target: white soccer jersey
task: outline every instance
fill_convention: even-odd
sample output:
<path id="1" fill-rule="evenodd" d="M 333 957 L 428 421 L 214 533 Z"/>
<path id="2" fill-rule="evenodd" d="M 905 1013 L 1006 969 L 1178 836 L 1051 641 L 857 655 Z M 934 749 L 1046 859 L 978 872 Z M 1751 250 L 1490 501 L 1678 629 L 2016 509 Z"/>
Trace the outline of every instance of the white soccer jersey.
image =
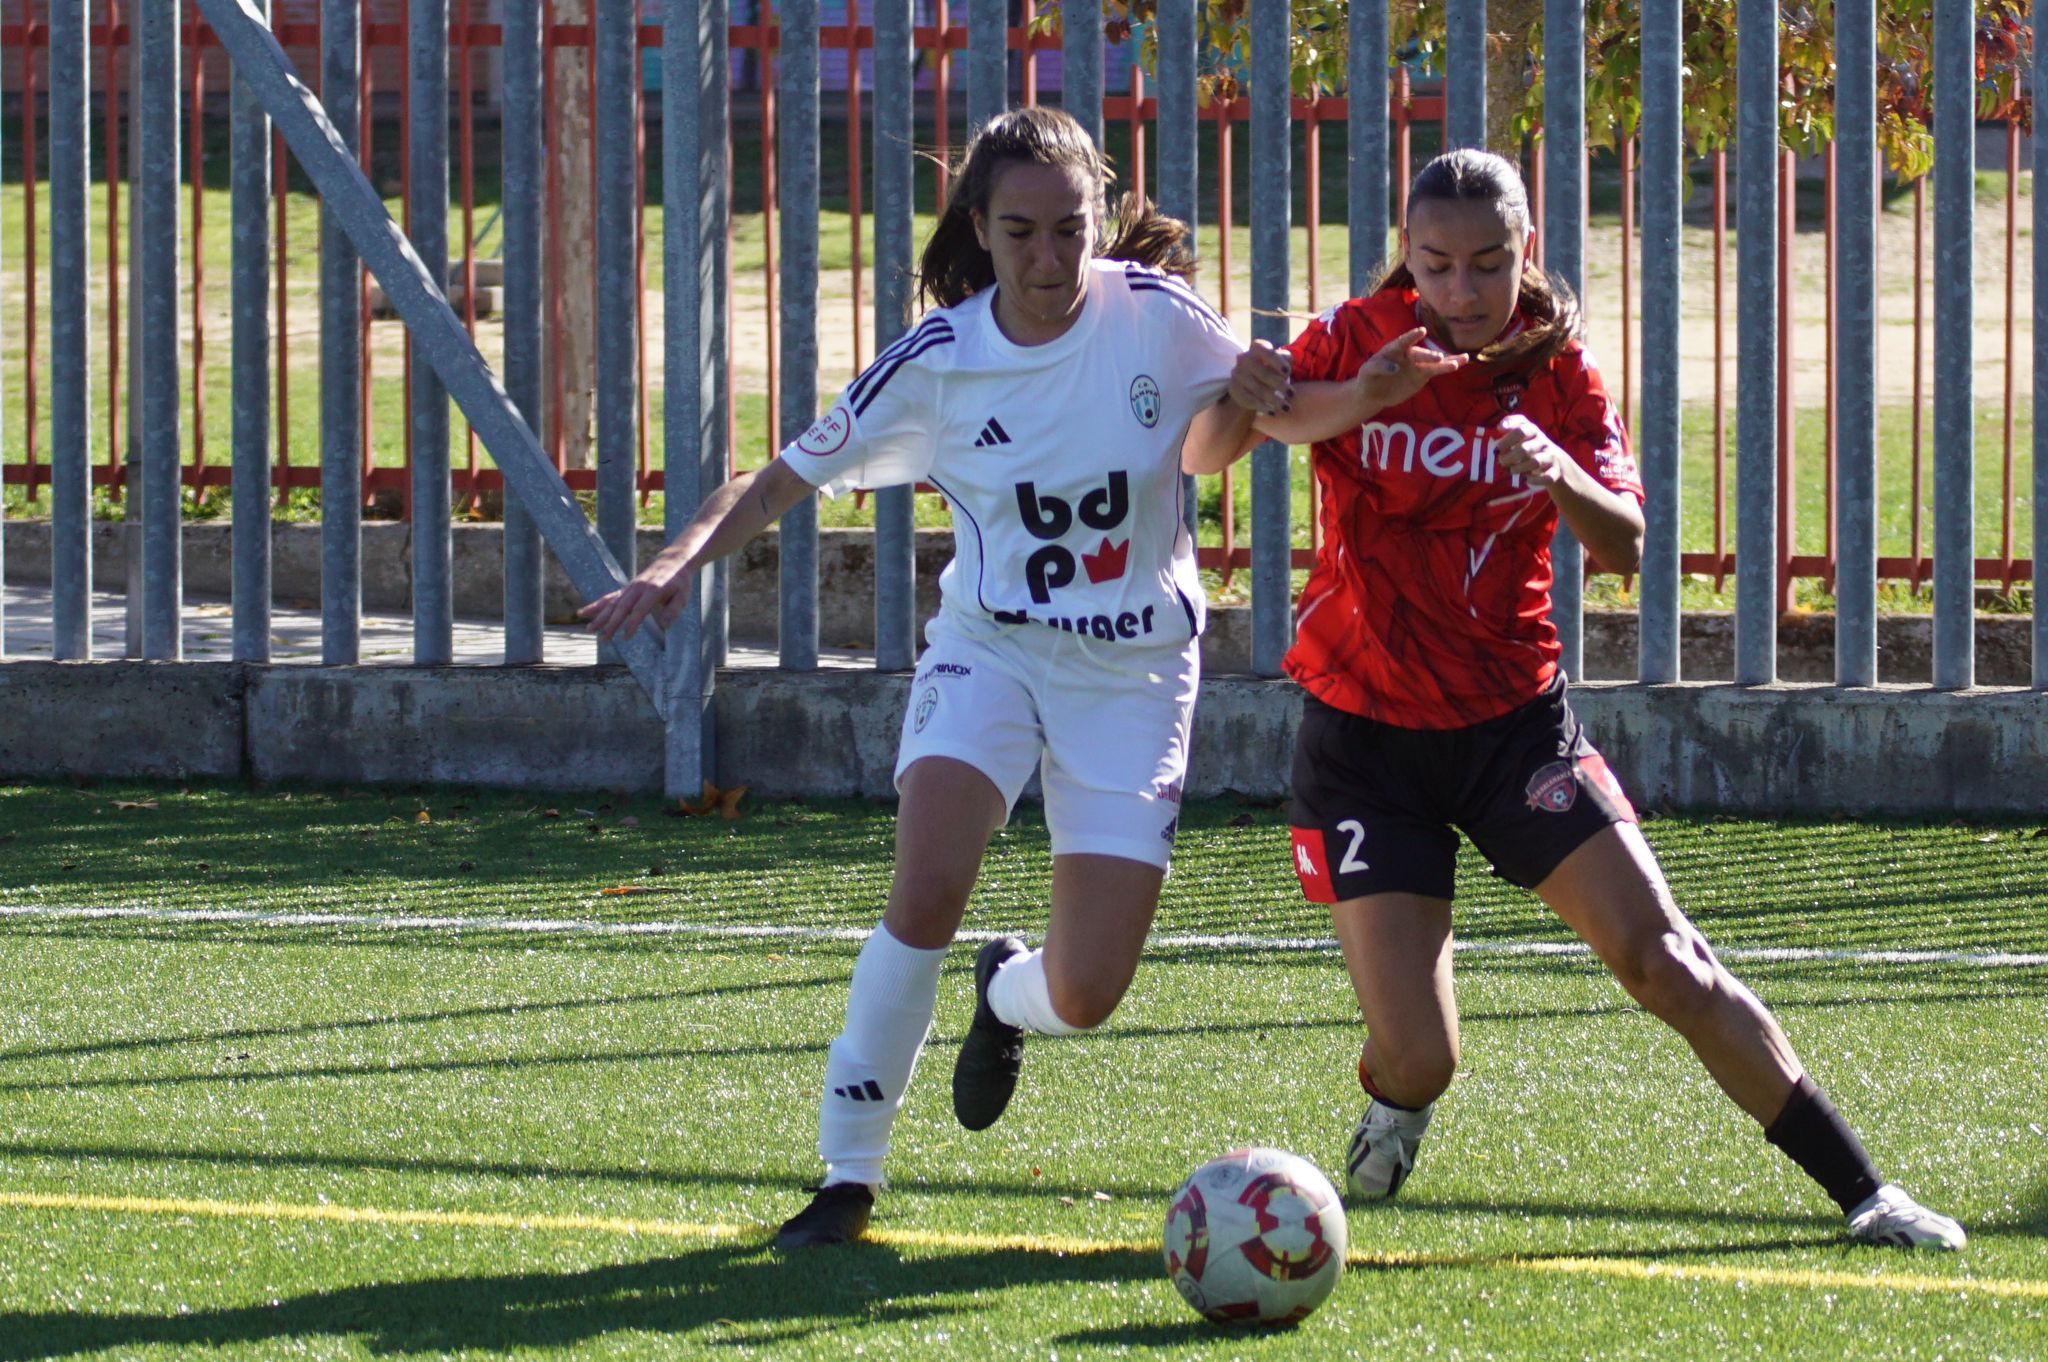
<path id="1" fill-rule="evenodd" d="M 1144 266 L 1100 258 L 1093 262 L 1081 314 L 1066 333 L 1046 345 L 1018 346 L 1003 336 L 992 315 L 993 286 L 954 307 L 931 311 L 855 380 L 820 419 L 780 455 L 805 480 L 829 492 L 926 481 L 945 495 L 953 515 L 956 553 L 941 577 L 942 614 L 971 632 L 1038 624 L 1111 641 L 1183 645 L 1203 627 L 1203 599 L 1184 522 L 1179 461 L 1185 432 L 1198 409 L 1220 397 L 1241 347 L 1218 315 L 1181 281 Z"/>

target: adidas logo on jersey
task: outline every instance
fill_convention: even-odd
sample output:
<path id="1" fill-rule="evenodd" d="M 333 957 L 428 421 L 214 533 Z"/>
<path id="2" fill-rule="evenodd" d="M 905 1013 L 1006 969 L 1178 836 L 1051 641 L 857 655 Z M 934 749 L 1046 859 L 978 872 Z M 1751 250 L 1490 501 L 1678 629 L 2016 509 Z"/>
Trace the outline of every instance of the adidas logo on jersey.
<path id="1" fill-rule="evenodd" d="M 974 444 L 974 448 L 988 448 L 1012 444 L 1012 440 L 996 418 L 991 417 L 986 422 Z"/>
<path id="2" fill-rule="evenodd" d="M 880 1102 L 885 1100 L 885 1095 L 874 1080 L 870 1079 L 858 1086 L 833 1088 L 834 1095 L 856 1102 Z"/>

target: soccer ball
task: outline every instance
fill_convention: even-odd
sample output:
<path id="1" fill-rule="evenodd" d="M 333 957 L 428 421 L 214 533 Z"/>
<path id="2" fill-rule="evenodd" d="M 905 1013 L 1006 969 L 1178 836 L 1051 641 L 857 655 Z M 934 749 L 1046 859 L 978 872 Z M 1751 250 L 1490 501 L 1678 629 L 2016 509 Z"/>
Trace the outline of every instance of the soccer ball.
<path id="1" fill-rule="evenodd" d="M 1342 1269 L 1347 1246 L 1347 1225 L 1338 1193 L 1319 1169 L 1296 1155 L 1272 1148 L 1239 1149 L 1199 1166 L 1174 1194 L 1165 1223 L 1164 1260 L 1169 1278 L 1192 1307 L 1214 1323 L 1277 1326 L 1293 1324 L 1309 1315 L 1332 1292 Z"/>

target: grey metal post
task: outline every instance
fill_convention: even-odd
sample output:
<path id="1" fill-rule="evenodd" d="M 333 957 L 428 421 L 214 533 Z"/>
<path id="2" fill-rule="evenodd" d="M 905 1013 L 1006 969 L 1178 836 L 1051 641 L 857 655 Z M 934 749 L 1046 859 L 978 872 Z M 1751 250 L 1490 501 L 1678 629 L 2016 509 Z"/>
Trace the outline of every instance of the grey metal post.
<path id="1" fill-rule="evenodd" d="M 1748 685 L 1769 684 L 1776 678 L 1777 474 L 1777 329 L 1778 103 L 1779 99 L 1778 6 L 1775 0 L 1740 0 L 1738 15 L 1737 213 L 1738 261 L 1737 341 L 1740 360 L 1737 407 L 1736 683 Z"/>
<path id="2" fill-rule="evenodd" d="M 1186 223 L 1191 231 L 1198 225 L 1197 25 L 1192 5 L 1165 5 L 1156 11 L 1158 125 L 1157 130 L 1157 202 L 1165 213 Z M 1184 475 L 1182 486 L 1183 521 L 1191 537 L 1196 534 L 1198 517 L 1196 478 Z"/>
<path id="3" fill-rule="evenodd" d="M 123 533 L 126 556 L 123 657 L 137 660 L 144 655 L 144 488 L 142 468 L 142 415 L 140 366 L 135 360 L 140 351 L 142 309 L 134 304 L 142 281 L 140 253 L 141 219 L 132 196 L 141 183 L 141 139 L 131 133 L 127 140 L 127 180 L 132 194 L 127 220 L 127 251 L 130 305 L 127 311 L 124 341 L 130 361 L 127 365 L 123 441 Z M 132 31 L 128 49 L 128 87 L 132 98 L 140 89 L 141 55 Z"/>
<path id="4" fill-rule="evenodd" d="M 542 43 L 542 0 L 505 0 L 502 16 L 502 139 L 503 185 L 501 227 L 504 264 L 504 385 L 528 426 L 539 429 L 542 398 L 542 207 L 544 199 Z M 538 664 L 544 656 L 544 558 L 538 525 L 518 498 L 507 494 L 503 503 L 504 643 L 506 665 Z"/>
<path id="5" fill-rule="evenodd" d="M 250 9 L 250 0 L 197 0 L 236 68 L 255 91 L 330 212 L 374 274 L 423 355 L 499 465 L 510 493 L 524 500 L 578 592 L 587 600 L 616 588 L 624 577 L 525 423 L 404 235 L 396 229 L 376 192 L 323 109 L 301 81 L 270 30 Z M 658 714 L 667 714 L 666 686 L 660 660 L 663 630 L 645 626 L 621 650 Z"/>
<path id="6" fill-rule="evenodd" d="M 2043 589 L 2048 586 L 2048 516 L 2041 515 L 2041 508 L 2048 507 L 2048 422 L 2036 421 L 2033 427 L 2033 505 L 2035 509 L 2032 551 L 2032 686 L 2037 690 L 2048 690 L 2048 610 L 2042 606 Z M 2048 318 L 2048 192 L 2032 195 L 2033 222 L 2034 328 L 2033 402 L 2035 412 L 2048 411 L 2048 327 L 2041 323 Z M 2032 142 L 2034 185 L 2048 186 L 2048 138 L 2037 133 Z M 2036 60 L 2033 67 L 2033 107 L 2037 110 L 2048 109 L 2048 62 Z"/>
<path id="7" fill-rule="evenodd" d="M 1388 118 L 1389 100 L 1389 44 L 1386 0 L 1358 0 L 1351 6 L 1347 73 L 1349 168 L 1348 182 L 1350 287 L 1353 296 L 1363 296 L 1377 280 L 1385 264 L 1388 249 L 1390 167 Z"/>
<path id="8" fill-rule="evenodd" d="M 721 74 L 713 70 L 711 51 L 727 25 L 723 0 L 670 0 L 663 26 L 663 195 L 667 210 L 664 241 L 666 378 L 665 396 L 665 527 L 671 540 L 682 532 L 722 475 L 725 434 L 723 407 L 723 351 L 724 283 L 719 263 L 725 227 L 720 201 L 725 174 L 723 125 L 725 92 Z M 706 647 L 713 574 L 704 570 L 690 584 L 687 603 L 669 632 L 666 660 L 670 702 L 665 749 L 665 790 L 673 796 L 695 796 L 715 772 L 715 727 L 712 710 L 713 664 Z"/>
<path id="9" fill-rule="evenodd" d="M 87 0 L 53 0 L 49 8 L 49 112 L 51 295 L 51 422 L 53 654 L 58 659 L 85 659 L 91 656 L 91 418 L 89 408 L 88 335 L 89 236 L 88 223 L 88 109 Z"/>
<path id="10" fill-rule="evenodd" d="M 236 75 L 231 86 L 232 310 L 233 504 L 232 531 L 233 577 L 233 658 L 240 663 L 270 661 L 272 571 L 271 540 L 271 416 L 269 318 L 272 135 L 269 121 L 248 83 Z M 262 18 L 269 18 L 269 0 L 253 0 Z"/>
<path id="11" fill-rule="evenodd" d="M 781 337 L 779 439 L 785 445 L 799 437 L 817 416 L 817 350 L 818 264 L 817 197 L 819 181 L 819 53 L 817 0 L 785 0 L 781 7 L 781 48 L 777 66 L 779 265 Z M 782 667 L 793 670 L 815 670 L 818 656 L 818 509 L 816 497 L 806 497 L 781 518 L 779 539 L 779 654 Z"/>
<path id="12" fill-rule="evenodd" d="M 453 662 L 453 620 L 449 402 L 430 365 L 414 364 L 411 386 L 412 467 L 411 471 L 414 659 L 416 665 L 447 665 Z M 414 248 L 439 284 L 448 279 L 449 134 L 448 0 L 411 0 L 409 7 L 409 48 L 411 95 L 409 138 L 410 234 Z"/>
<path id="13" fill-rule="evenodd" d="M 637 340 L 633 326 L 638 288 L 636 235 L 639 85 L 636 0 L 597 0 L 595 71 L 596 315 L 604 319 L 597 331 L 595 414 L 597 481 L 597 519 L 600 536 L 627 575 L 635 572 L 635 502 L 638 433 Z M 600 647 L 599 661 L 616 661 L 612 647 Z"/>
<path id="14" fill-rule="evenodd" d="M 1544 52 L 1545 82 L 1543 150 L 1546 191 L 1544 214 L 1544 266 L 1583 299 L 1586 207 L 1584 88 L 1584 13 L 1582 0 L 1546 0 Z M 1553 575 L 1551 616 L 1561 647 L 1560 664 L 1569 678 L 1582 673 L 1584 554 L 1572 530 L 1560 521 L 1551 544 Z"/>
<path id="15" fill-rule="evenodd" d="M 1447 131 L 1449 144 L 1454 147 L 1482 147 L 1486 146 L 1487 104 L 1487 17 L 1485 0 L 1446 0 L 1447 46 L 1445 84 L 1447 103 Z"/>
<path id="16" fill-rule="evenodd" d="M 1290 14 L 1284 4 L 1254 6 L 1252 14 L 1252 295 L 1254 337 L 1284 346 L 1288 337 L 1291 162 Z M 1291 555 L 1291 456 L 1286 444 L 1266 440 L 1252 453 L 1252 593 L 1253 627 L 1252 670 L 1259 675 L 1278 676 L 1292 635 Z"/>
<path id="17" fill-rule="evenodd" d="M 1836 582 L 1835 682 L 1841 686 L 1872 686 L 1877 682 L 1876 399 L 1876 279 L 1878 176 L 1876 137 L 1876 50 L 1874 10 L 1854 3 L 1836 8 L 1836 172 L 1834 183 L 1838 270 L 1835 301 L 1837 398 L 1835 406 L 1838 488 L 1835 508 Z"/>
<path id="18" fill-rule="evenodd" d="M 333 206 L 323 202 L 320 220 L 322 627 L 322 662 L 327 665 L 354 665 L 360 659 L 361 605 L 362 370 L 360 352 L 362 309 L 359 258 Z M 322 0 L 320 98 L 346 151 L 357 154 L 361 17 L 358 0 Z"/>
<path id="19" fill-rule="evenodd" d="M 706 381 L 715 385 L 714 423 L 719 437 L 702 446 L 700 480 L 705 487 L 721 485 L 732 468 L 732 452 L 725 437 L 731 423 L 728 341 L 732 271 L 729 233 L 732 173 L 728 155 L 731 144 L 732 113 L 729 0 L 705 0 L 708 36 L 700 106 L 703 132 L 718 168 L 705 192 L 715 226 L 709 229 L 709 255 L 716 261 L 714 272 L 720 292 L 706 345 L 716 369 Z M 732 562 L 725 558 L 711 568 L 704 643 L 707 666 L 722 667 L 728 659 Z"/>
<path id="20" fill-rule="evenodd" d="M 1062 35 L 1062 109 L 1082 124 L 1098 147 L 1104 146 L 1103 94 L 1104 90 L 1104 29 L 1101 0 L 1061 0 Z"/>
<path id="21" fill-rule="evenodd" d="M 1642 563 L 1638 676 L 1646 684 L 1680 680 L 1680 528 L 1681 450 L 1679 325 L 1681 312 L 1680 237 L 1685 170 L 1681 102 L 1681 0 L 1643 0 L 1642 29 L 1643 274 L 1642 279 L 1643 401 L 1635 435 L 1646 493 L 1644 558 Z"/>
<path id="22" fill-rule="evenodd" d="M 179 183 L 180 150 L 178 13 L 175 6 L 142 5 L 131 16 L 140 65 L 131 100 L 141 165 L 134 206 L 138 234 L 134 304 L 139 314 L 139 347 L 133 358 L 140 386 L 143 478 L 143 656 L 150 660 L 178 660 L 181 656 L 181 395 L 179 385 Z"/>
<path id="23" fill-rule="evenodd" d="M 970 0 L 967 85 L 969 136 L 1006 109 L 1008 102 L 1008 65 L 1007 38 L 1008 0 Z"/>
<path id="24" fill-rule="evenodd" d="M 1934 82 L 1935 296 L 1941 301 L 1934 318 L 1934 602 L 1933 684 L 1936 689 L 1964 689 L 1974 684 L 1974 557 L 1973 253 L 1975 100 L 1975 21 L 1972 0 L 1936 0 L 1934 11 Z"/>
<path id="25" fill-rule="evenodd" d="M 873 57 L 874 341 L 877 355 L 906 331 L 913 290 L 912 261 L 915 138 L 911 0 L 875 0 Z M 915 546 L 913 488 L 881 488 L 876 497 L 876 667 L 881 670 L 908 670 L 916 659 Z"/>

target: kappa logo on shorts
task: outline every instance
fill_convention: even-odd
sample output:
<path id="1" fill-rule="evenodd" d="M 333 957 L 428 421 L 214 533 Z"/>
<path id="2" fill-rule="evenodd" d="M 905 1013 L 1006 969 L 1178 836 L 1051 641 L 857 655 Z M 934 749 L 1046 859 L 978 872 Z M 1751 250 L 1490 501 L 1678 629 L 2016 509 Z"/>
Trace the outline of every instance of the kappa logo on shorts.
<path id="1" fill-rule="evenodd" d="M 1579 784 L 1571 761 L 1558 761 L 1542 767 L 1530 779 L 1525 789 L 1528 808 L 1558 814 L 1568 812 L 1575 805 Z"/>
<path id="2" fill-rule="evenodd" d="M 914 732 L 920 733 L 924 730 L 938 705 L 940 697 L 937 688 L 928 688 L 919 699 L 914 714 Z"/>
<path id="3" fill-rule="evenodd" d="M 1162 408 L 1162 395 L 1157 383 L 1148 375 L 1141 374 L 1132 382 L 1129 392 L 1130 405 L 1134 415 L 1141 425 L 1148 429 L 1154 428 L 1160 419 Z"/>
<path id="4" fill-rule="evenodd" d="M 1295 827 L 1291 829 L 1293 862 L 1305 899 L 1315 903 L 1334 903 L 1338 900 L 1329 865 L 1322 829 Z"/>

